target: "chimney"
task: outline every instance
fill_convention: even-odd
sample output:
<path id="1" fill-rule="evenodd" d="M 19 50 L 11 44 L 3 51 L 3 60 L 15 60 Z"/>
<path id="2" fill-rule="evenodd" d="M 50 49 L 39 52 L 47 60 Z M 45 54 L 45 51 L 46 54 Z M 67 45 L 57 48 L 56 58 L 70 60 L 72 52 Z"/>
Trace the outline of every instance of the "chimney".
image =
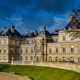
<path id="1" fill-rule="evenodd" d="M 4 30 L 7 28 L 5 27 L 1 28 Z"/>
<path id="2" fill-rule="evenodd" d="M 57 30 L 58 29 L 55 29 L 55 33 Z"/>
<path id="3" fill-rule="evenodd" d="M 10 26 L 10 29 L 13 34 L 15 30 L 14 28 L 16 28 L 14 26 Z"/>
<path id="4" fill-rule="evenodd" d="M 34 30 L 34 35 L 37 36 L 37 30 Z"/>
<path id="5" fill-rule="evenodd" d="M 28 32 L 30 31 L 26 31 L 26 34 L 30 33 Z"/>
<path id="6" fill-rule="evenodd" d="M 69 21 L 70 23 L 73 19 L 73 17 L 69 17 Z"/>

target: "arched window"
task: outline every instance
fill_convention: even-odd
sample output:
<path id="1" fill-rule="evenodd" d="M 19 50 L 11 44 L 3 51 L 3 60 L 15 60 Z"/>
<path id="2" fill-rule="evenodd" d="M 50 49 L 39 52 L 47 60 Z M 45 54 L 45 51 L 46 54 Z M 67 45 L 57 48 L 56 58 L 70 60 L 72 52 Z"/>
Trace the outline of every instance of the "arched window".
<path id="1" fill-rule="evenodd" d="M 33 57 L 31 55 L 31 61 L 33 61 Z"/>
<path id="2" fill-rule="evenodd" d="M 52 61 L 52 57 L 49 57 L 49 61 Z"/>
<path id="3" fill-rule="evenodd" d="M 58 62 L 58 57 L 57 58 L 56 56 L 55 61 Z"/>
<path id="4" fill-rule="evenodd" d="M 64 56 L 63 58 L 63 62 L 67 61 L 66 60 Z"/>
<path id="5" fill-rule="evenodd" d="M 74 62 L 74 58 L 72 56 L 71 58 L 71 62 Z"/>
<path id="6" fill-rule="evenodd" d="M 39 61 L 39 57 L 37 57 L 36 60 Z"/>
<path id="7" fill-rule="evenodd" d="M 12 55 L 10 59 L 13 60 L 14 59 Z"/>
<path id="8" fill-rule="evenodd" d="M 17 56 L 16 55 L 15 60 L 17 60 Z"/>
<path id="9" fill-rule="evenodd" d="M 20 56 L 20 60 L 23 60 L 22 57 L 23 56 Z"/>
<path id="10" fill-rule="evenodd" d="M 26 55 L 25 60 L 28 61 L 28 57 Z"/>

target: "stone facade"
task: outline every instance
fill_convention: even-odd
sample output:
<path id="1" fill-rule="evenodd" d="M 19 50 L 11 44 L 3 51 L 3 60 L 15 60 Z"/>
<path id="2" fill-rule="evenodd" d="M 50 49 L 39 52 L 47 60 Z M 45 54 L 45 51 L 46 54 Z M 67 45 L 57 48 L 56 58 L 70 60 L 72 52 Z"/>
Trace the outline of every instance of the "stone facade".
<path id="1" fill-rule="evenodd" d="M 70 32 L 67 33 L 66 31 L 70 30 L 70 28 L 71 27 L 67 26 L 62 30 L 56 30 L 51 34 L 46 30 L 46 26 L 43 26 L 43 30 L 39 32 L 39 33 L 38 35 L 37 30 L 34 30 L 34 32 L 31 32 L 27 31 L 25 36 L 21 36 L 17 31 L 14 26 L 11 26 L 10 29 L 4 28 L 3 27 L 3 31 L 0 34 L 0 62 L 11 62 L 11 61 L 13 57 L 15 61 L 20 61 L 18 60 L 23 61 L 21 60 L 28 61 L 62 61 L 79 62 L 80 60 L 80 38 L 73 39 L 75 38 L 71 36 L 70 37 Z M 80 29 L 76 29 L 76 31 L 80 32 Z M 70 21 L 69 25 L 71 23 L 71 19 Z"/>

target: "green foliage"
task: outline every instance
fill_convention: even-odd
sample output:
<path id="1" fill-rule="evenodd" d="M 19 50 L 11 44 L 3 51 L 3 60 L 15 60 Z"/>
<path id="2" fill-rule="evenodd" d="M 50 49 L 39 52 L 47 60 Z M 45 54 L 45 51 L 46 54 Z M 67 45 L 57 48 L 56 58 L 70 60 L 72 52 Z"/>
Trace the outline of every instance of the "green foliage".
<path id="1" fill-rule="evenodd" d="M 0 72 L 14 72 L 19 75 L 26 76 L 33 78 L 33 80 L 80 80 L 80 73 L 79 73 L 72 71 L 61 69 L 49 67 L 35 66 L 20 65 L 19 65 L 7 65 L 3 66 L 0 70 Z M 0 65 L 1 67 L 1 63 Z"/>

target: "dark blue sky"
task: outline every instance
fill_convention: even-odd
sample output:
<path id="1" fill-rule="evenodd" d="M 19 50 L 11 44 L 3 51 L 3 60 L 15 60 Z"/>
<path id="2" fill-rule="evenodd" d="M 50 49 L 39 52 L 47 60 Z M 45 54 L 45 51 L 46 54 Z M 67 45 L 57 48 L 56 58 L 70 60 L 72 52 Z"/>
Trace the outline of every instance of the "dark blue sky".
<path id="1" fill-rule="evenodd" d="M 44 21 L 46 21 L 46 24 L 45 24 L 50 33 L 54 32 L 54 29 L 61 29 L 66 26 L 69 22 L 69 17 L 72 9 L 76 9 L 79 5 L 80 4 L 80 0 L 0 0 L 0 31 L 2 30 L 2 26 L 3 28 L 4 26 L 8 28 L 12 25 L 14 25 L 17 30 L 22 34 L 26 34 L 26 30 L 27 31 L 39 30 L 38 31 L 42 30 L 43 24 L 44 26 Z"/>

